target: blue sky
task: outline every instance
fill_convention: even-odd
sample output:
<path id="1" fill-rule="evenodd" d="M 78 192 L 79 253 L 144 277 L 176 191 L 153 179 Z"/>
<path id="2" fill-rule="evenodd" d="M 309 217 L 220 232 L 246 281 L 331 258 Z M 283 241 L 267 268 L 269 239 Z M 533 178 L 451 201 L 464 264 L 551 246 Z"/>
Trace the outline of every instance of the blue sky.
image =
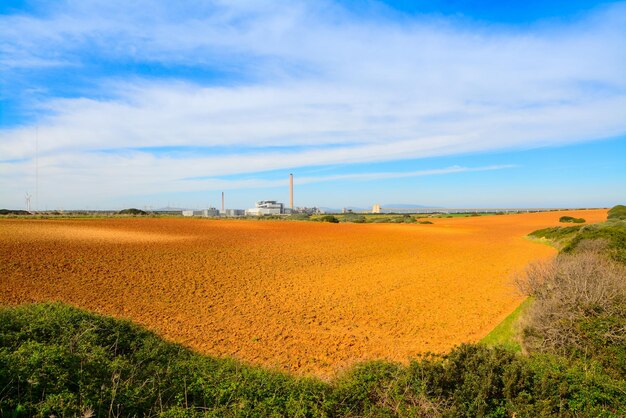
<path id="1" fill-rule="evenodd" d="M 39 209 L 154 207 L 173 205 L 198 208 L 218 204 L 221 190 L 226 192 L 228 207 L 247 208 L 260 198 L 287 201 L 288 172 L 296 176 L 296 205 L 336 207 L 399 203 L 460 207 L 577 207 L 610 206 L 626 200 L 626 2 L 562 1 L 254 1 L 5 1 L 0 4 L 0 207 L 23 208 L 25 193 L 36 194 L 35 206 Z"/>

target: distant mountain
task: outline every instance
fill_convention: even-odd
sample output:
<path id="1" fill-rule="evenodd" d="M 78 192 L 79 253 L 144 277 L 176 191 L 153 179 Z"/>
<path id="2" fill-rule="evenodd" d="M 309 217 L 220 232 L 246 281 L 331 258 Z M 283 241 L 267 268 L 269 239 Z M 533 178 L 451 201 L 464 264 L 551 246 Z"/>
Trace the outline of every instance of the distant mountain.
<path id="1" fill-rule="evenodd" d="M 323 207 L 319 207 L 319 209 L 326 213 L 342 213 L 342 212 L 344 208 L 335 208 Z M 371 210 L 371 208 L 362 208 L 358 207 L 348 206 L 349 207 L 345 207 L 345 209 L 350 210 L 354 212 L 362 212 Z"/>
<path id="2" fill-rule="evenodd" d="M 433 205 L 428 206 L 411 204 L 397 204 L 391 203 L 393 204 L 385 204 L 380 206 L 383 208 L 392 208 L 403 209 L 422 208 L 436 208 L 439 206 L 431 206 Z"/>

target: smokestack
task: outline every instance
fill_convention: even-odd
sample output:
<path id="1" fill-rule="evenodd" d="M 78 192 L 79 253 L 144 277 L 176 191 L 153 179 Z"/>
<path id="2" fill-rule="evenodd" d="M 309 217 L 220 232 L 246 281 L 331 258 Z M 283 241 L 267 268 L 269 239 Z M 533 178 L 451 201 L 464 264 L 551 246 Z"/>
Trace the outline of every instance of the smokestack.
<path id="1" fill-rule="evenodd" d="M 221 210 L 222 214 L 225 214 L 225 201 L 224 192 L 222 192 L 222 201 Z"/>
<path id="2" fill-rule="evenodd" d="M 293 190 L 293 174 L 290 174 L 290 208 L 293 209 L 294 209 L 294 205 Z"/>

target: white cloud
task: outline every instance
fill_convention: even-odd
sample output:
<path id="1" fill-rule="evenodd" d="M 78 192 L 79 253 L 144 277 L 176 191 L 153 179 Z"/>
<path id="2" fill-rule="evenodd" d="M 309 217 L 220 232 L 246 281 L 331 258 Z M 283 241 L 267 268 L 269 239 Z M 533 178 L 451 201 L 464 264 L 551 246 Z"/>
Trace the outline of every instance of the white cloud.
<path id="1" fill-rule="evenodd" d="M 114 196 L 130 192 L 129 177 L 148 189 L 181 187 L 180 177 L 211 177 L 318 165 L 384 161 L 560 145 L 615 136 L 626 133 L 626 7 L 622 4 L 603 9 L 578 21 L 514 29 L 470 25 L 426 16 L 396 20 L 354 15 L 331 2 L 204 2 L 175 6 L 161 2 L 79 2 L 69 2 L 37 16 L 0 16 L 0 65 L 10 74 L 26 66 L 77 65 L 95 55 L 105 61 L 156 63 L 165 66 L 191 66 L 199 72 L 217 70 L 229 75 L 212 82 L 98 78 L 93 81 L 104 94 L 81 98 L 49 97 L 36 105 L 45 116 L 38 120 L 42 171 L 62 196 L 74 196 L 68 185 L 84 179 L 100 184 L 101 193 Z M 1 202 L 13 202 L 7 191 L 31 189 L 35 129 L 33 125 L 0 130 L 0 160 L 24 160 L 0 165 Z M 228 147 L 228 154 L 176 156 L 137 151 L 145 147 Z"/>

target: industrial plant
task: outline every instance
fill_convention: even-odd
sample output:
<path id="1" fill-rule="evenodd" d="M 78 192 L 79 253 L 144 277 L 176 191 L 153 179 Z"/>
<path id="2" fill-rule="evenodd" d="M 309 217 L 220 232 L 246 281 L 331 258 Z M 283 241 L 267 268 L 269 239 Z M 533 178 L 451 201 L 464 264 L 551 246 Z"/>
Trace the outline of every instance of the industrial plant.
<path id="1" fill-rule="evenodd" d="M 225 193 L 221 192 L 221 209 L 211 207 L 199 210 L 182 210 L 182 215 L 186 217 L 252 217 L 275 216 L 286 216 L 294 214 L 314 215 L 326 212 L 318 207 L 294 207 L 294 175 L 289 173 L 289 206 L 276 200 L 261 200 L 256 202 L 254 207 L 246 209 L 226 209 Z M 439 213 L 443 214 L 466 213 L 495 213 L 534 212 L 553 210 L 552 208 L 535 208 L 531 209 L 509 208 L 458 208 L 424 207 L 403 205 L 399 207 L 383 206 L 377 203 L 373 205 L 371 209 L 345 208 L 341 209 L 341 213 L 346 214 L 427 214 Z"/>
<path id="2" fill-rule="evenodd" d="M 288 208 L 282 203 L 275 200 L 263 200 L 255 202 L 255 207 L 247 209 L 226 209 L 225 204 L 225 192 L 221 193 L 221 210 L 211 207 L 207 209 L 199 210 L 183 210 L 182 215 L 186 217 L 231 217 L 254 216 L 275 216 L 297 214 L 312 214 L 323 213 L 318 207 L 294 207 L 294 179 L 293 174 L 289 174 L 289 191 L 290 195 Z"/>

